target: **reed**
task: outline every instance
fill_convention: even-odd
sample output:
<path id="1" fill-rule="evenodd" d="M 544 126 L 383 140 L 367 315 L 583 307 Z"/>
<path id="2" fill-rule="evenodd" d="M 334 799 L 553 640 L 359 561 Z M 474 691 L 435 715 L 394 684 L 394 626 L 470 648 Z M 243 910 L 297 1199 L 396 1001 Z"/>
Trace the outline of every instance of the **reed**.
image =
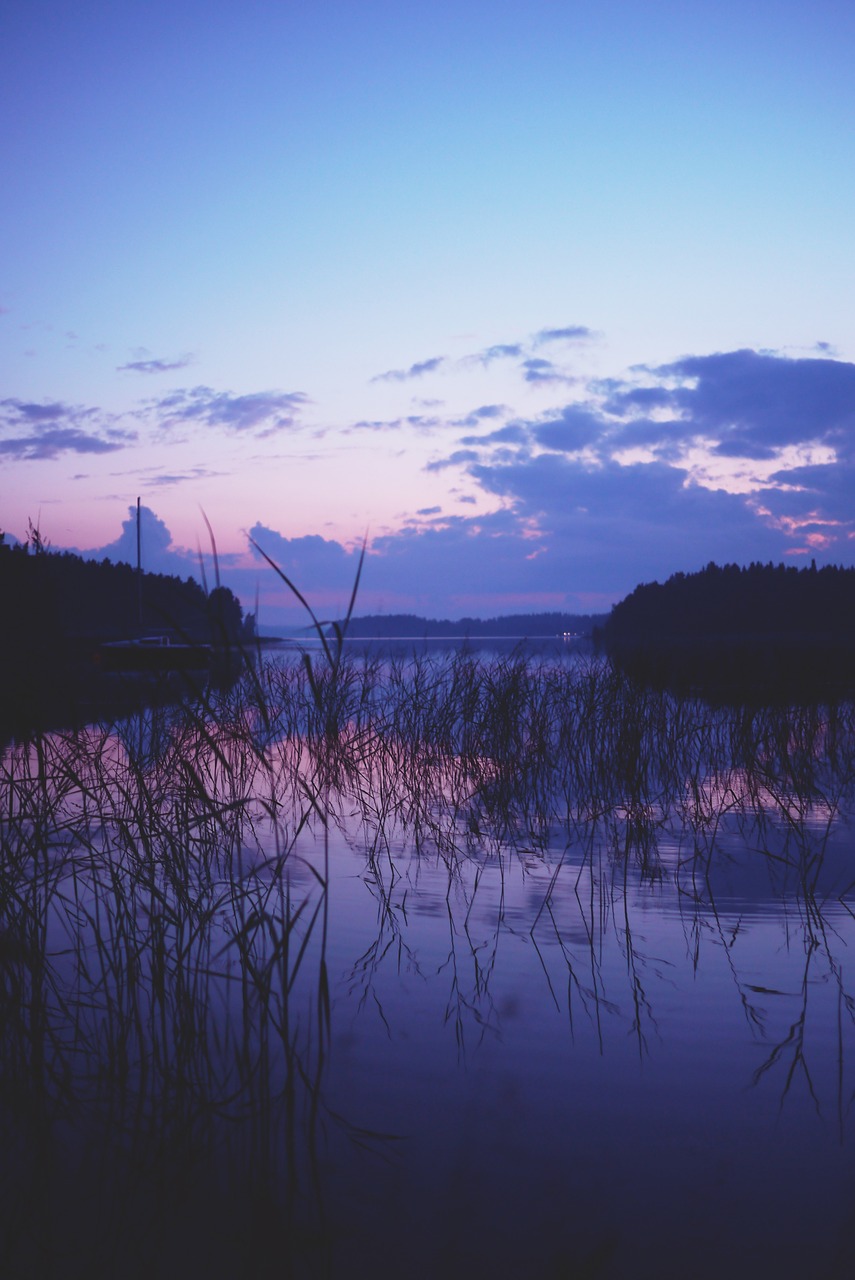
<path id="1" fill-rule="evenodd" d="M 215 1274 L 242 1269 L 248 1239 L 296 1267 L 332 1267 L 321 1164 L 328 1131 L 380 1148 L 392 1141 L 328 1111 L 324 1095 L 335 999 L 328 967 L 331 829 L 362 845 L 366 884 L 378 903 L 376 943 L 352 966 L 351 987 L 374 1000 L 383 965 L 406 954 L 406 902 L 412 887 L 401 853 L 445 867 L 448 878 L 448 1019 L 461 1050 L 496 1026 L 490 986 L 505 919 L 501 884 L 512 866 L 546 868 L 545 888 L 524 927 L 535 942 L 554 935 L 567 964 L 568 988 L 596 1020 L 609 1015 L 597 966 L 598 934 L 610 921 L 625 946 L 633 1027 L 642 1053 L 653 1016 L 643 982 L 644 964 L 626 907 L 630 874 L 654 884 L 665 874 L 661 841 L 682 849 L 673 873 L 689 914 L 714 900 L 714 867 L 724 829 L 740 826 L 773 876 L 793 881 L 814 939 L 821 939 L 823 859 L 831 820 L 855 801 L 855 711 L 851 703 L 764 709 L 715 708 L 637 683 L 604 660 L 536 661 L 519 654 L 483 659 L 467 653 L 351 657 L 344 626 L 329 628 L 310 612 L 320 649 L 292 660 L 260 657 L 230 685 L 66 733 L 37 733 L 10 744 L 0 758 L 0 1034 L 2 1044 L 3 1242 L 6 1275 L 67 1276 L 69 1255 L 88 1276 L 142 1275 L 200 1227 L 207 1197 L 234 1197 L 238 1230 L 231 1240 L 215 1227 L 205 1265 Z M 583 960 L 569 941 L 556 889 L 572 873 L 590 944 Z M 493 934 L 476 941 L 474 903 L 490 893 Z M 97 1232 L 82 1209 L 89 1197 L 103 1206 Z M 137 1214 L 144 1201 L 160 1224 L 148 1235 Z M 771 1056 L 762 1077 L 791 1050 L 806 1059 L 802 1042 Z"/>

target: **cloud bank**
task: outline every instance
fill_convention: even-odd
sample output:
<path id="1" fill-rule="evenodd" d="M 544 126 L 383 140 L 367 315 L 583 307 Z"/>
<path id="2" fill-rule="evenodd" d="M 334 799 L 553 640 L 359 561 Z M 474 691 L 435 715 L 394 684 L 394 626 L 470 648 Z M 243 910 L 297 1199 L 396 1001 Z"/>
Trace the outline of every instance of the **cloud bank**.
<path id="1" fill-rule="evenodd" d="M 71 405 L 61 402 L 36 403 L 13 399 L 0 400 L 0 455 L 13 460 L 52 460 L 64 454 L 100 454 L 113 452 L 125 448 L 136 439 L 136 433 L 118 428 L 113 417 L 98 409 Z"/>
<path id="2" fill-rule="evenodd" d="M 300 412 L 311 401 L 303 392 L 265 391 L 240 395 L 227 391 L 217 391 L 204 385 L 190 389 L 181 389 L 147 402 L 148 410 L 162 426 L 169 428 L 198 425 L 211 429 L 224 429 L 231 433 L 243 433 L 266 437 L 288 430 L 297 424 Z"/>
<path id="3" fill-rule="evenodd" d="M 369 545 L 359 603 L 361 611 L 411 611 L 433 616 L 488 615 L 549 607 L 601 610 L 638 584 L 715 562 L 855 563 L 855 365 L 822 353 L 801 359 L 768 351 L 734 350 L 633 368 L 624 377 L 577 382 L 565 403 L 524 417 L 502 404 L 479 403 L 468 413 L 430 421 L 437 452 L 426 469 L 466 480 L 449 490 L 447 502 L 422 505 L 397 530 L 375 537 Z M 289 537 L 258 519 L 248 532 L 301 588 L 321 616 L 337 616 L 347 607 L 359 550 L 320 536 Z M 300 393 L 267 392 L 241 396 L 199 388 L 171 393 L 155 402 L 164 420 L 249 433 L 281 430 L 294 421 L 307 399 Z M 29 456 L 54 456 L 51 450 L 124 447 L 94 411 L 8 400 L 1 403 L 2 447 Z M 224 564 L 224 578 L 250 608 L 259 589 L 269 623 L 299 620 L 299 609 L 267 565 L 248 549 Z M 147 566 L 182 573 L 198 572 L 194 555 L 174 546 L 165 524 L 149 511 L 145 533 Z M 133 510 L 119 538 L 95 554 L 129 559 L 135 555 Z M 423 432 L 425 420 L 406 417 L 374 426 Z"/>

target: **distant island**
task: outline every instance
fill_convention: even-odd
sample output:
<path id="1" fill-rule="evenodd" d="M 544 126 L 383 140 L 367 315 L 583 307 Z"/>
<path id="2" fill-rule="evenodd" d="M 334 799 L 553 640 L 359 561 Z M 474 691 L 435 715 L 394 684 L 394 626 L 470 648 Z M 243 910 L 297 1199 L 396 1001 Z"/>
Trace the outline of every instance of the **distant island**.
<path id="1" fill-rule="evenodd" d="M 710 564 L 695 574 L 675 574 L 664 583 L 642 584 L 615 607 L 597 637 L 609 654 L 625 668 L 646 679 L 676 687 L 769 694 L 833 694 L 855 689 L 855 569 L 828 566 L 818 569 L 814 561 L 809 568 L 753 563 L 746 567 Z"/>
<path id="2" fill-rule="evenodd" d="M 466 638 L 478 639 L 491 638 L 544 639 L 571 635 L 590 638 L 596 628 L 604 624 L 607 615 L 581 615 L 558 612 L 507 615 L 484 619 L 465 617 L 455 620 L 427 618 L 410 614 L 365 615 L 351 618 L 346 629 L 348 637 L 358 639 L 391 638 L 401 639 Z"/>

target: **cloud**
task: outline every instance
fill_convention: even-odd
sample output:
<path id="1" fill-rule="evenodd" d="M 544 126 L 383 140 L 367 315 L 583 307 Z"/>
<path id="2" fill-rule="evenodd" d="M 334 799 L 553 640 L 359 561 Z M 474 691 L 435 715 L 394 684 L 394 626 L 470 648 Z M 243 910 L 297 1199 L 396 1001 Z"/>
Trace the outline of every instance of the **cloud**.
<path id="1" fill-rule="evenodd" d="M 855 365 L 827 358 L 793 358 L 746 349 L 727 353 L 689 357 L 647 370 L 661 385 L 615 392 L 608 401 L 608 411 L 619 416 L 630 415 L 639 407 L 667 410 L 682 423 L 685 434 L 704 434 L 723 444 L 729 441 L 743 441 L 746 447 L 779 447 L 788 444 L 811 441 L 829 442 L 851 454 L 855 435 Z"/>
<path id="2" fill-rule="evenodd" d="M 510 423 L 483 436 L 467 436 L 462 438 L 460 443 L 466 446 L 480 445 L 485 446 L 514 444 L 515 445 L 524 445 L 530 440 L 530 431 L 526 426 L 519 423 Z"/>
<path id="3" fill-rule="evenodd" d="M 597 441 L 603 433 L 603 419 L 599 414 L 586 408 L 571 405 L 565 407 L 559 415 L 547 419 L 535 425 L 532 429 L 532 434 L 536 442 L 546 449 L 565 452 L 576 452 Z"/>
<path id="4" fill-rule="evenodd" d="M 463 363 L 477 363 L 488 365 L 498 359 L 520 359 L 544 344 L 559 342 L 586 342 L 599 336 L 595 331 L 584 325 L 573 325 L 560 328 L 543 328 L 535 333 L 530 341 L 494 344 L 464 359 Z M 527 360 L 524 366 L 531 363 Z"/>
<path id="5" fill-rule="evenodd" d="M 712 559 L 742 563 L 819 553 L 830 563 L 855 563 L 855 365 L 826 358 L 796 359 L 767 352 L 737 351 L 707 356 L 688 356 L 665 365 L 633 370 L 630 378 L 589 383 L 590 399 L 527 421 L 519 419 L 488 435 L 463 437 L 448 458 L 431 462 L 431 471 L 456 464 L 489 497 L 499 501 L 525 531 L 527 554 L 537 545 L 537 570 L 583 577 L 588 591 L 598 576 L 604 590 L 629 590 L 637 581 L 703 565 Z M 549 375 L 549 362 L 533 370 Z"/>
<path id="6" fill-rule="evenodd" d="M 739 458 L 757 461 L 774 459 L 777 452 L 774 447 L 753 441 L 749 436 L 738 436 L 734 435 L 714 446 L 713 453 L 721 457 Z"/>
<path id="7" fill-rule="evenodd" d="M 523 371 L 523 376 L 526 382 L 536 385 L 553 384 L 563 383 L 568 384 L 575 382 L 573 378 L 560 371 L 552 361 L 543 358 L 531 357 L 521 362 L 520 367 Z"/>
<path id="8" fill-rule="evenodd" d="M 441 419 L 436 417 L 416 414 L 389 419 L 360 420 L 351 424 L 344 430 L 353 431 L 363 431 L 367 430 L 377 432 L 399 430 L 404 427 L 415 428 L 419 430 L 428 431 L 441 424 Z"/>
<path id="9" fill-rule="evenodd" d="M 545 344 L 565 342 L 586 342 L 598 336 L 595 331 L 584 325 L 573 325 L 560 328 L 544 328 L 536 332 L 529 340 L 510 343 L 497 343 L 461 359 L 458 363 L 464 367 L 475 364 L 488 367 L 496 360 L 517 359 L 524 378 L 529 384 L 540 385 L 570 383 L 575 380 L 552 362 L 536 355 L 536 351 Z"/>
<path id="10" fill-rule="evenodd" d="M 585 342 L 598 336 L 595 331 L 584 325 L 573 325 L 560 328 L 545 328 L 538 331 L 528 340 L 496 343 L 454 361 L 455 367 L 464 368 L 478 365 L 488 369 L 495 361 L 510 360 L 522 361 L 525 379 L 530 382 L 551 382 L 572 381 L 569 377 L 558 370 L 547 361 L 542 361 L 533 355 L 537 348 L 547 343 L 568 342 Z M 432 373 L 451 364 L 447 357 L 441 356 L 418 362 L 405 369 L 395 369 L 373 376 L 372 382 L 387 381 L 400 382 L 420 377 L 427 373 Z"/>
<path id="11" fill-rule="evenodd" d="M 455 451 L 447 457 L 427 464 L 425 468 L 426 472 L 438 472 L 447 468 L 478 462 L 481 456 L 478 451 L 471 449 L 460 449 Z"/>
<path id="12" fill-rule="evenodd" d="M 558 581 L 583 582 L 585 590 L 626 591 L 637 582 L 680 569 L 699 567 L 713 558 L 723 562 L 780 557 L 785 547 L 778 533 L 763 523 L 742 497 L 686 483 L 684 475 L 672 466 L 657 462 L 624 467 L 614 462 L 595 466 L 558 455 L 540 455 L 495 465 L 477 465 L 469 471 L 485 490 L 503 498 L 521 523 L 538 529 L 546 551 L 537 564 L 551 567 Z"/>
<path id="13" fill-rule="evenodd" d="M 289 538 L 258 521 L 249 531 L 249 536 L 299 589 L 316 612 L 328 618 L 337 618 L 345 612 L 354 584 L 359 563 L 360 548 L 347 549 L 339 542 L 314 535 Z M 251 546 L 252 554 L 259 568 L 254 573 L 255 581 L 263 586 L 268 602 L 275 602 L 274 607 L 290 612 L 292 621 L 308 621 L 286 584 L 280 579 L 255 548 Z"/>
<path id="14" fill-rule="evenodd" d="M 495 419 L 501 417 L 506 411 L 506 406 L 495 404 L 487 404 L 475 409 L 468 415 L 468 419 Z"/>
<path id="15" fill-rule="evenodd" d="M 188 355 L 174 360 L 169 360 L 153 358 L 147 359 L 138 359 L 117 367 L 117 372 L 135 372 L 148 375 L 174 371 L 182 369 L 193 363 L 193 357 Z"/>
<path id="16" fill-rule="evenodd" d="M 263 438 L 295 426 L 301 409 L 311 401 L 301 392 L 267 391 L 238 395 L 228 391 L 218 392 L 207 386 L 199 386 L 191 389 L 181 389 L 147 402 L 147 408 L 166 426 L 201 424 L 208 427 L 219 427 L 237 433 L 250 433 Z"/>
<path id="17" fill-rule="evenodd" d="M 446 356 L 438 356 L 414 363 L 407 369 L 395 369 L 376 375 L 369 380 L 373 383 L 385 381 L 400 382 L 423 377 L 425 374 L 434 373 L 448 363 Z"/>
<path id="18" fill-rule="evenodd" d="M 546 607 L 577 609 L 582 601 L 619 599 L 640 582 L 698 568 L 711 561 L 745 563 L 816 555 L 818 562 L 855 563 L 855 365 L 818 352 L 797 358 L 768 351 L 744 350 L 682 357 L 666 364 L 632 368 L 625 377 L 577 383 L 562 406 L 522 417 L 487 398 L 465 417 L 443 420 L 418 415 L 358 425 L 365 429 L 428 431 L 437 424 L 459 429 L 455 443 L 426 467 L 433 474 L 456 467 L 464 481 L 440 507 L 422 507 L 404 528 L 375 539 L 369 549 L 357 608 L 364 612 L 401 609 L 442 617 Z M 101 451 L 123 447 L 130 440 L 105 413 L 52 401 L 21 400 L 0 401 L 0 450 L 11 456 L 56 456 L 56 451 Z M 237 433 L 268 434 L 298 422 L 307 397 L 273 390 L 244 396 L 197 386 L 146 401 L 146 412 L 169 426 L 220 428 Z M 250 533 L 310 598 L 321 617 L 341 616 L 354 581 L 359 551 L 324 537 L 290 538 L 258 521 Z M 256 582 L 269 620 L 297 608 L 284 585 L 260 558 L 247 556 L 224 569 L 224 579 L 252 609 Z M 152 512 L 147 532 L 146 568 L 195 573 L 194 555 L 174 546 L 168 531 Z M 534 381 L 552 379 L 559 389 L 568 381 L 561 368 L 529 347 L 511 357 Z M 135 557 L 134 512 L 120 537 L 109 553 Z M 152 476 L 149 483 L 178 484 L 203 475 L 202 468 Z"/>
<path id="19" fill-rule="evenodd" d="M 185 483 L 211 479 L 224 473 L 199 466 L 182 472 L 169 473 L 165 472 L 151 472 L 142 476 L 143 483 L 150 488 L 170 488 Z"/>
<path id="20" fill-rule="evenodd" d="M 506 406 L 498 404 L 481 405 L 462 418 L 454 420 L 454 425 L 459 426 L 474 427 L 486 420 L 497 420 L 509 412 Z"/>
<path id="21" fill-rule="evenodd" d="M 510 344 L 494 344 L 471 356 L 465 358 L 464 363 L 478 363 L 487 366 L 497 360 L 518 358 L 523 355 L 525 348 L 520 342 Z"/>
<path id="22" fill-rule="evenodd" d="M 141 504 L 140 511 L 140 534 L 142 567 L 147 572 L 174 574 L 182 577 L 198 575 L 198 558 L 189 552 L 174 546 L 171 534 L 163 520 L 159 518 L 151 508 Z M 122 522 L 122 532 L 114 541 L 96 549 L 84 553 L 89 559 L 108 559 L 115 563 L 125 562 L 136 566 L 137 556 L 137 514 L 135 506 L 128 506 L 128 517 Z"/>
<path id="23" fill-rule="evenodd" d="M 50 460 L 69 452 L 81 454 L 101 454 L 115 451 L 124 447 L 123 443 L 107 441 L 72 428 L 56 428 L 40 431 L 36 437 L 10 437 L 0 439 L 0 454 L 22 460 Z"/>
<path id="24" fill-rule="evenodd" d="M 51 460 L 65 453 L 98 454 L 113 452 L 126 447 L 136 439 L 135 433 L 117 428 L 113 417 L 99 410 L 55 402 L 36 403 L 14 399 L 0 400 L 0 455 L 19 460 Z"/>
<path id="25" fill-rule="evenodd" d="M 12 399 L 0 400 L 0 413 L 5 421 L 17 421 L 21 423 L 36 424 L 47 422 L 55 422 L 62 419 L 79 415 L 86 412 L 58 402 L 39 404 Z"/>
<path id="26" fill-rule="evenodd" d="M 789 536 L 758 517 L 741 498 L 684 485 L 682 475 L 667 465 L 591 468 L 554 454 L 485 467 L 473 462 L 470 473 L 485 491 L 502 498 L 502 508 L 486 514 L 445 515 L 428 507 L 408 527 L 373 539 L 365 562 L 356 612 L 407 611 L 434 617 L 484 616 L 550 607 L 570 610 L 605 609 L 640 581 L 699 568 L 713 558 L 723 561 L 780 558 Z M 357 569 L 358 552 L 323 537 L 289 538 L 258 522 L 249 532 L 308 598 L 320 617 L 339 617 L 345 611 Z M 262 590 L 262 622 L 300 621 L 297 605 L 284 584 L 259 560 L 256 578 Z M 225 577 L 251 603 L 253 595 L 247 570 L 239 579 Z"/>
<path id="27" fill-rule="evenodd" d="M 534 336 L 533 342 L 537 346 L 550 342 L 565 341 L 576 342 L 589 340 L 598 336 L 594 330 L 582 325 L 573 325 L 562 328 L 547 328 L 539 330 Z"/>
<path id="28" fill-rule="evenodd" d="M 829 526 L 839 553 L 851 563 L 855 557 L 855 471 L 852 465 L 811 465 L 789 469 L 774 476 L 780 486 L 762 493 L 762 503 L 775 519 L 821 521 Z M 847 541 L 851 548 L 848 556 L 843 552 Z"/>

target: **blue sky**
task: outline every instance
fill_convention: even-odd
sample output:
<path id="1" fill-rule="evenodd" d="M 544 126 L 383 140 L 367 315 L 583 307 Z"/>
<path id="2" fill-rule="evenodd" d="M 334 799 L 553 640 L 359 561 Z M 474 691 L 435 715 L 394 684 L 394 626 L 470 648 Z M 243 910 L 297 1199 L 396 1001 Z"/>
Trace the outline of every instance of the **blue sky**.
<path id="1" fill-rule="evenodd" d="M 345 603 L 362 537 L 369 539 L 361 608 L 449 615 L 606 607 L 641 582 L 722 560 L 855 563 L 855 235 L 855 7 L 848 3 L 726 2 L 404 3 L 33 2 L 6 6 L 0 22 L 0 125 L 5 193 L 0 218 L 0 527 L 21 538 L 32 518 L 52 545 L 117 556 L 127 552 L 129 508 L 143 498 L 147 567 L 193 573 L 210 518 L 227 578 L 250 607 L 259 589 L 264 621 L 286 621 L 285 600 L 247 541 L 251 535 L 288 569 L 323 613 Z"/>

